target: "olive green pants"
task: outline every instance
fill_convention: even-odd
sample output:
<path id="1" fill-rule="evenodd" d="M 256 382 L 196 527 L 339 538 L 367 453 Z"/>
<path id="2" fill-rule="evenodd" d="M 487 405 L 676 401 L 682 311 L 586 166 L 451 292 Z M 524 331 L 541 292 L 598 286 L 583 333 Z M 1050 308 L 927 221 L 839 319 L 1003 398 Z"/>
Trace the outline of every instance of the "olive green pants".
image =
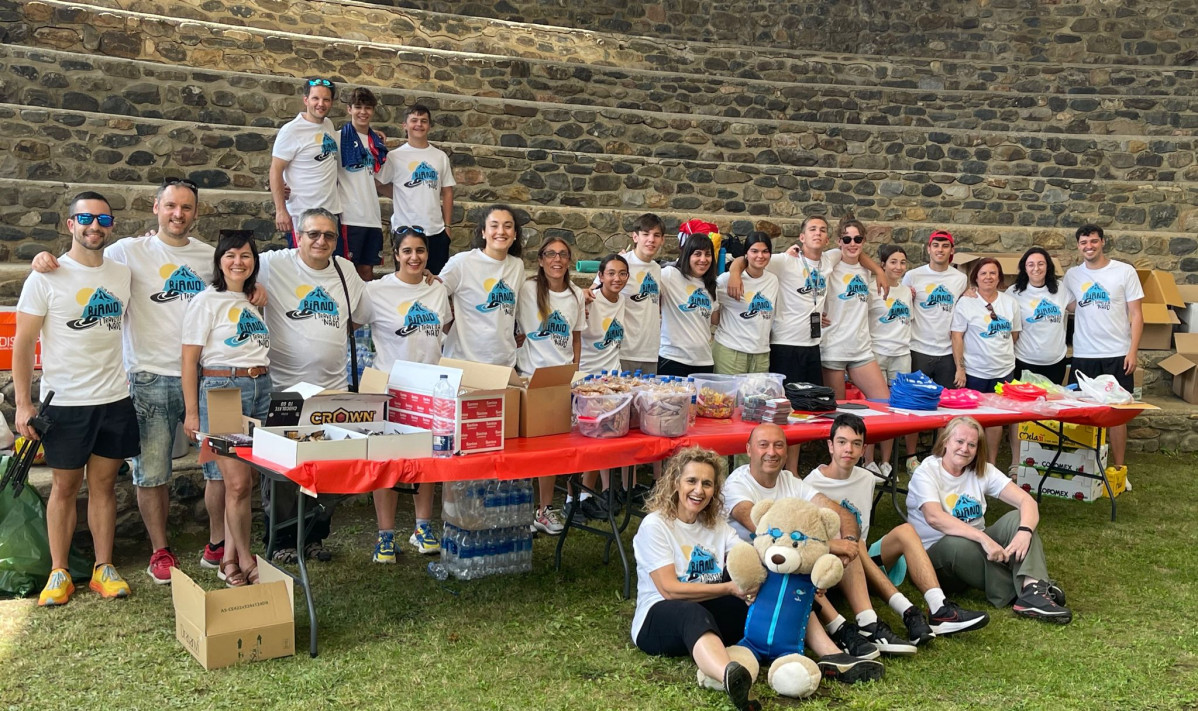
<path id="1" fill-rule="evenodd" d="M 1037 533 L 1033 533 L 1024 561 L 995 562 L 988 560 L 980 543 L 962 537 L 946 535 L 930 547 L 927 551 L 941 585 L 946 588 L 963 586 L 983 590 L 988 601 L 996 607 L 1005 607 L 1013 603 L 1022 588 L 1020 578 L 1025 576 L 1037 580 L 1049 580 L 1041 541 Z M 1020 519 L 1018 509 L 1009 512 L 985 528 L 986 533 L 1001 546 L 1006 547 L 1019 529 Z"/>

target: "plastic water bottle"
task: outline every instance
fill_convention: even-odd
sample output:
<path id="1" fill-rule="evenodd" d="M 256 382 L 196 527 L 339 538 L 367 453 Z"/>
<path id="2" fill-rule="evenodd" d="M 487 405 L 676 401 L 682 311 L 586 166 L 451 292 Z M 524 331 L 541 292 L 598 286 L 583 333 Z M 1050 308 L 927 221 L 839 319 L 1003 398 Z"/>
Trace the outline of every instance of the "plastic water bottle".
<path id="1" fill-rule="evenodd" d="M 454 454 L 455 444 L 454 440 L 455 428 L 456 393 L 450 383 L 446 374 L 442 374 L 433 390 L 434 401 L 433 426 L 433 453 L 435 457 L 442 458 L 450 457 Z"/>
<path id="2" fill-rule="evenodd" d="M 693 377 L 687 377 L 687 386 L 690 391 L 691 405 L 688 417 L 688 424 L 692 427 L 695 423 L 697 415 L 697 387 Z"/>

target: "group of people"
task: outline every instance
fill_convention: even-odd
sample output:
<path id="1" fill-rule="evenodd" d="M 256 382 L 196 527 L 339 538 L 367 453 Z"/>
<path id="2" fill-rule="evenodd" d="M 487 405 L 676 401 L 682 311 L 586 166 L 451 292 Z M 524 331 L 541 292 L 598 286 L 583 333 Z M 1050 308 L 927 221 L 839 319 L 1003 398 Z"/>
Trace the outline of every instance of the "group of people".
<path id="1" fill-rule="evenodd" d="M 946 590 L 979 589 L 994 607 L 1012 606 L 1015 615 L 1065 625 L 1073 619 L 1061 588 L 1049 578 L 1038 530 L 1040 521 L 1036 501 L 989 463 L 981 426 L 971 417 L 955 417 L 941 432 L 931 453 L 913 471 L 907 498 L 909 521 L 880 534 L 870 526 L 876 476 L 858 465 L 863 457 L 866 425 L 857 415 L 839 414 L 833 422 L 827 446 L 830 460 L 801 479 L 783 468 L 787 446 L 782 429 L 765 423 L 752 430 L 746 448 L 750 462 L 725 477 L 723 457 L 698 447 L 681 450 L 668 463 L 645 504 L 648 511 L 634 538 L 638 586 L 631 636 L 636 647 L 651 655 L 691 656 L 705 676 L 722 681 L 735 709 L 760 708 L 748 695 L 752 674 L 725 650 L 744 638 L 746 618 L 757 591 L 739 589 L 726 573 L 726 558 L 734 544 L 762 535 L 782 535 L 754 526 L 748 514 L 758 501 L 797 498 L 835 512 L 840 520 L 839 537 L 826 543 L 844 564 L 844 576 L 833 592 L 854 611 L 855 622 L 848 622 L 828 599 L 834 595 L 819 595 L 815 610 L 798 631 L 825 677 L 848 683 L 879 679 L 885 673 L 878 654 L 910 655 L 936 637 L 980 629 L 990 621 L 987 613 L 963 608 L 947 597 Z M 906 635 L 896 634 L 871 606 L 871 595 L 883 600 L 904 623 Z M 993 522 L 986 522 L 988 499 L 998 499 L 1014 508 Z M 928 613 L 898 589 L 908 577 L 923 596 Z"/>

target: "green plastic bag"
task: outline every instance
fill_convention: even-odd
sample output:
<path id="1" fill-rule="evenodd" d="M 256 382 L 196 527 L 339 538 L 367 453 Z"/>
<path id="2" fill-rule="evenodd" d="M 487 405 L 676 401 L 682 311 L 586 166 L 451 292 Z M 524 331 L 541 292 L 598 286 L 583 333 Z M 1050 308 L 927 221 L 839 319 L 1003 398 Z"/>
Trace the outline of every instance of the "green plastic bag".
<path id="1" fill-rule="evenodd" d="M 51 558 L 48 539 L 45 504 L 33 486 L 26 486 L 18 497 L 13 498 L 11 488 L 0 493 L 0 595 L 23 597 L 40 591 L 47 581 L 51 567 Z M 88 580 L 92 570 L 85 557 L 72 547 L 69 559 L 69 566 L 73 579 Z"/>

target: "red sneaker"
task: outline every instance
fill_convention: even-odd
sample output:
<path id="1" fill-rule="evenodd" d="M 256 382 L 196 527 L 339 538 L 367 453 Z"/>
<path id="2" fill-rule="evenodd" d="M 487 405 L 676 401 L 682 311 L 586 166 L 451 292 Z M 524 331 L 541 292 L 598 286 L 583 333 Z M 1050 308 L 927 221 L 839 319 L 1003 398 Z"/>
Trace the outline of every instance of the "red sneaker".
<path id="1" fill-rule="evenodd" d="M 204 546 L 200 562 L 201 567 L 208 569 L 218 569 L 223 558 L 224 546 L 223 542 L 214 548 L 210 542 Z"/>
<path id="2" fill-rule="evenodd" d="M 149 565 L 146 570 L 147 575 L 151 578 L 154 583 L 164 585 L 171 583 L 171 576 L 170 569 L 173 567 L 178 567 L 178 560 L 174 554 L 167 548 L 163 548 L 157 550 L 152 554 Z"/>

